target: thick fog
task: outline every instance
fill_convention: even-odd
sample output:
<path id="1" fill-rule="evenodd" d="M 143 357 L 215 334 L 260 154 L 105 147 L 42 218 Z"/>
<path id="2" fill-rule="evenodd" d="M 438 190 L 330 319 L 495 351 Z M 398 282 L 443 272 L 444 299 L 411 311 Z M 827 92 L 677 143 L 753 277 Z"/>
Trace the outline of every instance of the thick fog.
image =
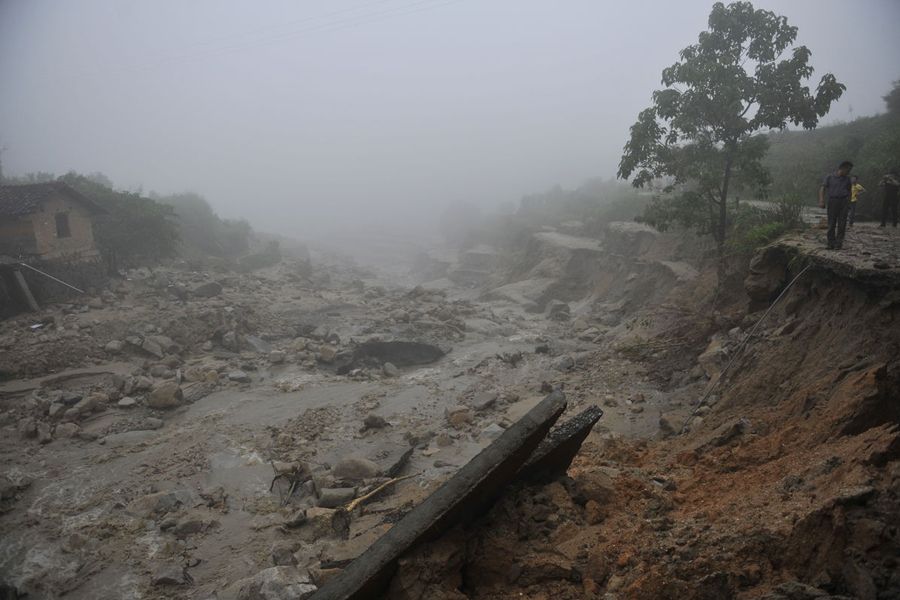
<path id="1" fill-rule="evenodd" d="M 166 194 L 190 189 L 205 195 L 224 217 L 243 217 L 262 230 L 302 235 L 352 229 L 362 224 L 383 227 L 427 222 L 448 202 L 466 200 L 490 207 L 557 184 L 573 186 L 590 177 L 614 175 L 627 130 L 659 84 L 660 72 L 704 28 L 712 2 L 477 0 L 285 1 L 260 2 L 108 0 L 50 1 L 1 0 L 0 9 L 0 144 L 5 172 L 16 175 L 31 171 L 105 173 L 120 187 Z M 900 78 L 900 3 L 895 0 L 835 1 L 760 0 L 754 5 L 778 11 L 800 28 L 799 43 L 810 46 L 818 75 L 831 70 L 849 89 L 825 122 L 880 112 L 891 81 Z"/>

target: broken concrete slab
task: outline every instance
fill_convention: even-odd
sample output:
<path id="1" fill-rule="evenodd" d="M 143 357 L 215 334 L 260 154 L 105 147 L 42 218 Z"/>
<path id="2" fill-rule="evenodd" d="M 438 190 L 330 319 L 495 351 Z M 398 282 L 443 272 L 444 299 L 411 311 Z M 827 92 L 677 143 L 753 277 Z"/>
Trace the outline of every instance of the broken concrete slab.
<path id="1" fill-rule="evenodd" d="M 518 479 L 530 482 L 541 482 L 550 481 L 565 473 L 584 441 L 603 414 L 603 410 L 594 404 L 564 423 L 554 428 L 537 448 L 520 473 Z"/>
<path id="2" fill-rule="evenodd" d="M 384 535 L 348 566 L 341 576 L 330 580 L 312 597 L 316 600 L 345 600 L 378 597 L 388 586 L 400 556 L 417 543 L 432 539 L 457 523 L 470 521 L 484 512 L 516 475 L 549 431 L 566 406 L 565 394 L 557 390 L 549 395 L 461 469 L 425 500 L 408 513 Z"/>

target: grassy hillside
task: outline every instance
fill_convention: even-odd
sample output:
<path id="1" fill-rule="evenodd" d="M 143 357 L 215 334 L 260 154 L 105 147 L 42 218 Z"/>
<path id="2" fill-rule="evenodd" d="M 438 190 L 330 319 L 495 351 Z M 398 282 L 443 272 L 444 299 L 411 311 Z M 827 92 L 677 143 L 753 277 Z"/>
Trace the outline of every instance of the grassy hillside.
<path id="1" fill-rule="evenodd" d="M 771 193 L 774 197 L 797 193 L 808 205 L 817 202 L 817 190 L 823 177 L 844 160 L 851 160 L 855 165 L 853 173 L 860 177 L 860 181 L 868 190 L 859 207 L 860 214 L 873 218 L 880 214 L 881 194 L 877 184 L 882 175 L 890 169 L 900 169 L 900 85 L 895 84 L 893 91 L 885 97 L 889 112 L 876 116 L 859 118 L 851 122 L 824 127 L 809 131 L 786 131 L 770 135 L 770 147 L 765 162 L 773 178 Z"/>

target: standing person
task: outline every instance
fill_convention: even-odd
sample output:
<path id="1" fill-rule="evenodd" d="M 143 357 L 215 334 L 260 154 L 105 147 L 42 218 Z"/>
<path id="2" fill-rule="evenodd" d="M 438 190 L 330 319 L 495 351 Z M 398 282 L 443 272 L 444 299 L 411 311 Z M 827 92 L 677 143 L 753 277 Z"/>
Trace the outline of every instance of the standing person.
<path id="1" fill-rule="evenodd" d="M 828 249 L 841 250 L 845 235 L 852 185 L 849 174 L 853 167 L 852 161 L 843 161 L 835 172 L 826 176 L 819 190 L 819 206 L 827 209 L 827 218 L 828 222 L 827 243 Z"/>
<path id="2" fill-rule="evenodd" d="M 883 176 L 878 185 L 883 188 L 882 220 L 879 227 L 885 227 L 890 212 L 894 228 L 898 226 L 898 191 L 900 191 L 900 179 L 897 175 L 897 170 L 895 169 Z"/>
<path id="3" fill-rule="evenodd" d="M 848 216 L 848 226 L 853 226 L 855 219 L 855 214 L 859 197 L 859 195 L 866 192 L 865 188 L 858 182 L 858 176 L 855 175 L 851 177 L 852 182 L 849 213 Z"/>

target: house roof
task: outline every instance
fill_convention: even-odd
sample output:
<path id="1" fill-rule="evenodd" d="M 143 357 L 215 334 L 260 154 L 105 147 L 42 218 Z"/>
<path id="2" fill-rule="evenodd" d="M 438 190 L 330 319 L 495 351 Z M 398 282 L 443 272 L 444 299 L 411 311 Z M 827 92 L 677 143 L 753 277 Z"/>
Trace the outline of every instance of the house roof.
<path id="1" fill-rule="evenodd" d="M 17 185 L 0 185 L 0 216 L 21 216 L 40 211 L 42 203 L 54 193 L 63 194 L 81 204 L 91 212 L 96 214 L 106 212 L 102 207 L 92 200 L 83 195 L 70 186 L 62 182 L 50 182 L 44 183 Z"/>

